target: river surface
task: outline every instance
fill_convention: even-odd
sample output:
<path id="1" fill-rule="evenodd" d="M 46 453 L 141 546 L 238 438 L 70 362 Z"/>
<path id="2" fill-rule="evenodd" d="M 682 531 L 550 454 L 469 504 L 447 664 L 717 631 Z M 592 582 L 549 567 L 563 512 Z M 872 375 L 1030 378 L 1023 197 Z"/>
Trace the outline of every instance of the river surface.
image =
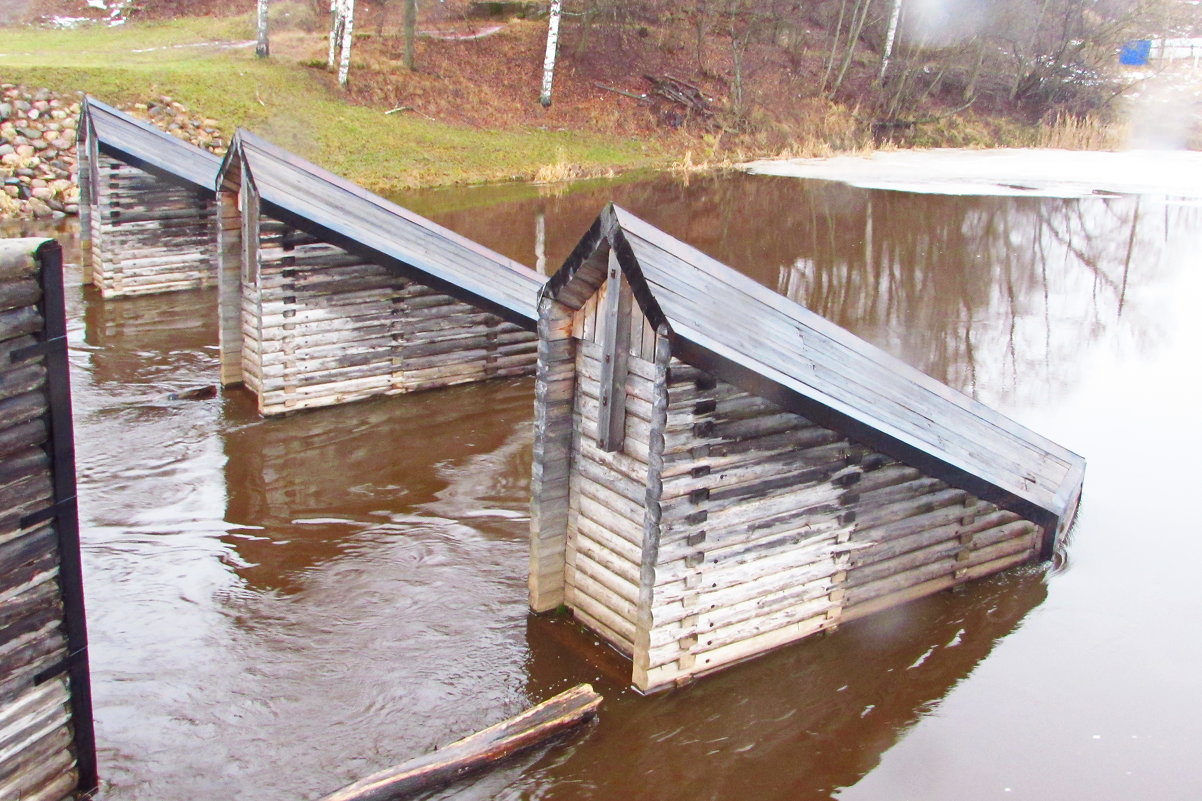
<path id="1" fill-rule="evenodd" d="M 104 801 L 304 801 L 501 720 L 579 681 L 590 681 L 605 697 L 598 722 L 577 736 L 425 797 L 443 799 L 710 799 L 725 801 L 1051 799 L 1202 799 L 1201 540 L 1195 496 L 1201 451 L 1202 205 L 1152 195 L 1080 198 L 958 197 L 857 189 L 839 183 L 738 175 L 665 177 L 537 191 L 510 187 L 416 194 L 400 201 L 509 256 L 552 272 L 611 198 L 660 227 L 1088 458 L 1080 519 L 1058 566 L 1020 569 L 862 621 L 668 692 L 644 698 L 628 689 L 629 665 L 567 619 L 528 615 L 525 592 L 533 380 L 502 381 L 262 420 L 239 389 L 205 400 L 169 400 L 170 393 L 217 382 L 216 293 L 196 292 L 106 302 L 73 280 L 69 308 L 81 509 L 99 757 Z"/>

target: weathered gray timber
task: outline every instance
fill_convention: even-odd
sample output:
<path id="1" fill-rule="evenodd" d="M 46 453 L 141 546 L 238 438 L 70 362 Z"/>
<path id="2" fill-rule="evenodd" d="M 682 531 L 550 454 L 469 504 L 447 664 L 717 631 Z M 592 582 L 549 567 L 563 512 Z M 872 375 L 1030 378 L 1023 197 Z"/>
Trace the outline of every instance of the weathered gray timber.
<path id="1" fill-rule="evenodd" d="M 247 132 L 239 131 L 221 168 L 219 189 L 221 360 L 223 385 L 242 384 L 257 395 L 261 412 L 266 415 L 488 379 L 533 373 L 536 358 L 535 301 L 543 280 L 537 273 L 338 177 Z"/>
<path id="2" fill-rule="evenodd" d="M 220 158 L 119 111 L 89 96 L 82 105 L 78 144 L 82 251 L 85 283 L 94 283 L 105 298 L 196 288 L 216 284 L 215 184 Z"/>
<path id="3" fill-rule="evenodd" d="M 49 239 L 0 239 L 0 799 L 63 799 L 94 790 L 97 784 L 84 620 L 63 294 L 61 248 Z"/>
<path id="4" fill-rule="evenodd" d="M 513 717 L 447 745 L 431 753 L 376 773 L 325 797 L 320 801 L 396 801 L 456 780 L 532 748 L 594 719 L 603 698 L 587 684 L 579 684 Z"/>
<path id="5" fill-rule="evenodd" d="M 540 296 L 529 603 L 537 612 L 563 605 L 633 660 L 633 685 L 652 691 L 891 606 L 1049 554 L 1075 515 L 1085 464 L 1080 457 L 908 366 L 808 311 L 617 208 L 608 207 Z"/>

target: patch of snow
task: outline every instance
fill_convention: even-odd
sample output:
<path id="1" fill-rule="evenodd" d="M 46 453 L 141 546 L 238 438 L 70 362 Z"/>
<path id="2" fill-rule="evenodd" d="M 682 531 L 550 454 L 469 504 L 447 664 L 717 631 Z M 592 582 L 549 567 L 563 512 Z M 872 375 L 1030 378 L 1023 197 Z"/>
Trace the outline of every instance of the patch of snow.
<path id="1" fill-rule="evenodd" d="M 86 23 L 93 22 L 89 17 L 80 17 L 54 16 L 49 19 L 49 25 L 52 27 L 68 29 L 77 27 Z"/>
<path id="2" fill-rule="evenodd" d="M 1202 199 L 1202 152 L 1135 150 L 1119 152 L 1075 151 L 1044 149 L 1000 149 L 988 150 L 936 149 L 882 152 L 864 156 L 754 161 L 739 166 L 749 173 L 837 181 L 863 188 L 949 195 L 992 195 L 1072 198 L 1099 195 L 1140 194 Z"/>
<path id="3" fill-rule="evenodd" d="M 430 38 L 453 41 L 463 41 L 479 39 L 492 35 L 504 29 L 505 25 L 495 25 L 478 30 L 474 30 L 469 32 L 448 32 L 433 30 L 420 31 L 419 35 Z"/>
<path id="4" fill-rule="evenodd" d="M 131 0 L 85 0 L 85 5 L 89 8 L 108 12 L 106 24 L 111 27 L 126 24 L 125 14 L 131 4 Z M 50 18 L 48 23 L 51 27 L 64 28 L 74 28 L 84 24 L 96 23 L 100 21 L 86 17 L 54 16 Z"/>

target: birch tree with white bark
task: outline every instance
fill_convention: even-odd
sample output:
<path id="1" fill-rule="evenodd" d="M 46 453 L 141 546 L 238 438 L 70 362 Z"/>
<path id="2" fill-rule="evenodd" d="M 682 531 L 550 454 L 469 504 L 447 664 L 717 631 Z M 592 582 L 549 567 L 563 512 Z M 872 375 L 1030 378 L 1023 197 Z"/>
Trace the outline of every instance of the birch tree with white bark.
<path id="1" fill-rule="evenodd" d="M 257 7 L 257 35 L 256 56 L 260 58 L 266 58 L 269 54 L 268 29 L 268 0 L 258 0 Z"/>
<path id="2" fill-rule="evenodd" d="M 552 0 L 549 13 L 547 45 L 544 63 L 544 70 L 540 102 L 543 107 L 550 107 L 552 100 L 552 88 L 558 45 L 560 21 L 562 10 L 562 0 Z"/>
<path id="3" fill-rule="evenodd" d="M 344 0 L 331 0 L 330 6 L 331 22 L 328 45 L 327 69 L 332 71 L 336 66 L 337 49 L 342 37 L 342 29 L 344 17 L 343 12 Z"/>
<path id="4" fill-rule="evenodd" d="M 343 24 L 340 63 L 338 75 L 339 85 L 345 88 L 348 83 L 353 35 L 353 31 L 355 7 L 355 0 L 345 0 L 345 16 Z"/>
<path id="5" fill-rule="evenodd" d="M 355 0 L 331 0 L 331 25 L 328 45 L 327 68 L 332 70 L 338 63 L 338 82 L 343 88 L 347 86 L 349 75 L 355 6 Z"/>
<path id="6" fill-rule="evenodd" d="M 881 64 L 878 76 L 878 83 L 883 84 L 886 75 L 896 39 L 902 8 L 902 0 L 893 0 L 891 11 L 886 33 L 886 37 L 882 52 Z"/>

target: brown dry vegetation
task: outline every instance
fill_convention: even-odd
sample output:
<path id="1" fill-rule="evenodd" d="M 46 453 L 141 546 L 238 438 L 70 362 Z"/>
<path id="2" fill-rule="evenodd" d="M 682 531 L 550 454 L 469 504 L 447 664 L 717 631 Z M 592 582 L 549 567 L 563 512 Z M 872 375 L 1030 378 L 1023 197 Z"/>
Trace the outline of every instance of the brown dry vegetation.
<path id="1" fill-rule="evenodd" d="M 1074 107 L 1033 107 L 1012 89 L 996 69 L 966 78 L 967 63 L 980 60 L 995 46 L 980 38 L 951 50 L 899 52 L 894 56 L 909 84 L 894 91 L 877 82 L 885 0 L 864 0 L 874 12 L 848 59 L 848 72 L 830 89 L 831 3 L 787 3 L 782 0 L 643 0 L 624 4 L 606 0 L 568 0 L 566 10 L 592 9 L 593 16 L 564 18 L 552 107 L 537 103 L 547 31 L 544 19 L 474 18 L 471 0 L 421 2 L 414 72 L 403 66 L 402 0 L 359 0 L 348 99 L 357 104 L 473 129 L 578 131 L 654 142 L 692 162 L 715 163 L 752 155 L 814 155 L 864 148 L 888 140 L 903 144 L 971 146 L 1038 143 L 1042 137 L 1037 122 L 1057 120 L 1060 128 L 1089 134 L 1104 127 L 1089 117 L 1090 105 L 1073 96 Z M 329 0 L 272 0 L 272 57 L 284 63 L 305 64 L 333 87 L 333 77 L 325 71 Z M 157 19 L 187 15 L 247 15 L 256 0 L 139 0 L 127 11 L 130 19 Z M 697 87 L 710 101 L 713 114 L 703 115 L 650 93 L 647 77 L 675 76 Z M 80 14 L 85 4 L 79 0 L 32 0 L 31 12 Z M 968 86 L 979 94 L 973 107 L 960 111 Z M 1058 0 L 1067 9 L 1079 0 Z"/>

